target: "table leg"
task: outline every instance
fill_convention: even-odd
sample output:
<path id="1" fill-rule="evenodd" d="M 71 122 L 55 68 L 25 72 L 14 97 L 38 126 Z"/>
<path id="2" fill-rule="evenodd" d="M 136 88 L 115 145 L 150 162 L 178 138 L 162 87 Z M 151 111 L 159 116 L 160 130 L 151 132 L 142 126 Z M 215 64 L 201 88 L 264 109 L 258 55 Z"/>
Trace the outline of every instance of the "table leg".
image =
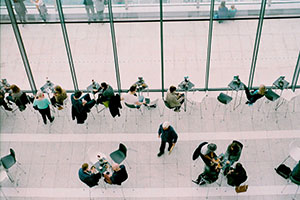
<path id="1" fill-rule="evenodd" d="M 186 113 L 187 101 L 187 91 L 185 91 L 184 100 L 184 110 Z"/>

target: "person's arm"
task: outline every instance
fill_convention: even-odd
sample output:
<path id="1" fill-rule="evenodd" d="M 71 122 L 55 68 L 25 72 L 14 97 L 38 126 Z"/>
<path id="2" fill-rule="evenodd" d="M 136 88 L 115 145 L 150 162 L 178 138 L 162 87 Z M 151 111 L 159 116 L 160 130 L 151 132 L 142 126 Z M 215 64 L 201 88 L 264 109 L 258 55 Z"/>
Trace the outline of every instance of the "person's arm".
<path id="1" fill-rule="evenodd" d="M 158 138 L 160 138 L 160 136 L 162 133 L 162 125 L 160 125 L 158 132 Z"/>
<path id="2" fill-rule="evenodd" d="M 172 143 L 175 144 L 177 142 L 178 136 L 174 129 L 172 129 L 174 128 L 170 126 L 170 129 L 172 130 L 170 130 L 172 134 L 173 140 L 172 138 Z"/>

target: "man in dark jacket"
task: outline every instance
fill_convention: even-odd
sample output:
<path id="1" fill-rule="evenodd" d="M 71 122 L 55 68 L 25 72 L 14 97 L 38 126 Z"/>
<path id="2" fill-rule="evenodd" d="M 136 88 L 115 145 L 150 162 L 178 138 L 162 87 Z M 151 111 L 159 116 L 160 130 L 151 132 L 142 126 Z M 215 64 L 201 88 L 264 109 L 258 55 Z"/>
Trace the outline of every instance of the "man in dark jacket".
<path id="1" fill-rule="evenodd" d="M 292 171 L 291 176 L 292 178 L 298 182 L 300 182 L 300 160 L 297 165 L 296 165 Z"/>
<path id="2" fill-rule="evenodd" d="M 236 164 L 235 168 L 231 168 L 228 173 L 226 177 L 227 177 L 227 183 L 232 186 L 238 186 L 247 180 L 247 175 L 245 170 L 242 165 L 243 164 L 237 163 Z"/>
<path id="3" fill-rule="evenodd" d="M 96 172 L 95 168 L 92 167 L 90 171 L 88 168 L 88 164 L 86 163 L 85 163 L 81 166 L 83 167 L 79 169 L 79 176 L 80 180 L 86 184 L 90 187 L 92 187 L 96 185 L 98 185 L 99 179 L 101 178 L 101 174 Z"/>
<path id="4" fill-rule="evenodd" d="M 125 166 L 123 165 L 114 164 L 112 167 L 113 171 L 114 171 L 112 175 L 106 174 L 104 174 L 105 180 L 105 181 L 110 184 L 114 184 L 121 185 L 126 179 L 127 181 L 128 176 Z"/>
<path id="5" fill-rule="evenodd" d="M 92 101 L 91 99 L 89 95 L 90 94 L 87 94 L 82 97 L 81 98 L 82 92 L 80 91 L 76 91 L 75 93 L 71 95 L 72 111 L 72 118 L 74 121 L 76 116 L 77 120 L 77 123 L 82 125 L 87 118 L 87 113 L 91 111 L 89 110 L 94 106 L 96 102 L 94 99 Z"/>
<path id="6" fill-rule="evenodd" d="M 178 136 L 177 135 L 177 134 L 173 128 L 174 127 L 170 126 L 169 121 L 168 123 L 167 121 L 160 125 L 158 132 L 158 138 L 161 138 L 161 144 L 159 153 L 157 155 L 159 158 L 163 153 L 164 155 L 165 146 L 167 141 L 169 144 L 168 151 L 170 151 L 172 147 L 173 146 L 174 146 L 177 141 Z"/>

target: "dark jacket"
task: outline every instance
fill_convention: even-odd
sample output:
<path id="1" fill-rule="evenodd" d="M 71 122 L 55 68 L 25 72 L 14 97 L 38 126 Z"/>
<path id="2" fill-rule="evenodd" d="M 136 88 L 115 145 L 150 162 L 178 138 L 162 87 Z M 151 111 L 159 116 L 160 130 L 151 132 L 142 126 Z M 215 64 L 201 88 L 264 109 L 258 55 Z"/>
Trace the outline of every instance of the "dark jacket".
<path id="1" fill-rule="evenodd" d="M 177 134 L 173 128 L 172 126 L 168 126 L 170 127 L 166 130 L 163 130 L 162 124 L 161 124 L 158 131 L 158 135 L 161 136 L 162 141 L 174 143 L 176 143 L 178 138 Z"/>
<path id="2" fill-rule="evenodd" d="M 246 172 L 244 168 L 241 168 L 239 171 L 235 169 L 233 169 L 234 171 L 227 175 L 227 181 L 228 185 L 234 186 L 238 186 L 247 180 L 247 176 Z"/>
<path id="3" fill-rule="evenodd" d="M 79 98 L 79 100 L 75 100 L 74 98 L 74 94 L 71 95 L 72 108 L 71 113 L 72 111 L 72 118 L 74 121 L 76 117 L 77 121 L 77 124 L 83 124 L 87 118 L 87 112 L 83 105 L 82 106 L 82 102 Z"/>
<path id="4" fill-rule="evenodd" d="M 291 175 L 295 180 L 300 182 L 300 160 L 297 165 L 296 165 L 292 171 Z"/>
<path id="5" fill-rule="evenodd" d="M 118 116 L 116 115 L 120 116 L 120 112 L 119 109 L 122 109 L 121 102 L 120 103 L 120 98 L 119 94 L 115 94 L 117 95 L 111 97 L 109 105 L 109 109 L 112 116 L 113 117 Z"/>
<path id="6" fill-rule="evenodd" d="M 82 170 L 82 168 L 80 168 L 78 173 L 79 175 L 80 180 L 86 184 L 90 187 L 92 187 L 99 184 L 98 183 L 98 182 L 101 177 L 101 174 L 100 173 L 96 174 L 91 173 L 87 173 Z"/>
<path id="7" fill-rule="evenodd" d="M 120 165 L 120 169 L 119 171 L 115 171 L 110 178 L 112 182 L 112 184 L 122 185 L 120 184 L 125 181 L 126 179 L 127 181 L 128 175 L 126 169 L 124 165 Z"/>

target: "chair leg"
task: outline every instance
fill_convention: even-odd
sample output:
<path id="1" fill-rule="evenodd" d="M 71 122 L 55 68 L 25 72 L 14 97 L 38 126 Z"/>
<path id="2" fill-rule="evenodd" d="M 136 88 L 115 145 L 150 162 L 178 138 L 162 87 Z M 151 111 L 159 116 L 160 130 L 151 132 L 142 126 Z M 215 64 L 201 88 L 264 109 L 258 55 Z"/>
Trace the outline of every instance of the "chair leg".
<path id="1" fill-rule="evenodd" d="M 121 187 L 122 195 L 124 199 L 125 200 L 126 200 L 123 189 L 122 185 Z"/>
<path id="2" fill-rule="evenodd" d="M 299 188 L 299 184 L 296 191 L 296 192 L 293 198 L 293 200 L 296 200 L 296 196 L 298 192 Z"/>
<path id="3" fill-rule="evenodd" d="M 286 188 L 288 185 L 290 180 L 288 179 L 287 183 L 282 190 L 281 193 L 283 193 L 283 192 Z"/>
<path id="4" fill-rule="evenodd" d="M 8 200 L 6 196 L 2 190 L 0 186 L 0 190 L 3 196 L 6 200 Z"/>
<path id="5" fill-rule="evenodd" d="M 14 182 L 15 182 L 10 173 L 7 169 L 6 172 L 6 173 L 10 181 L 14 184 Z"/>
<path id="6" fill-rule="evenodd" d="M 26 174 L 25 170 L 21 167 L 21 163 L 17 161 L 16 160 L 17 164 L 17 167 L 22 171 L 23 171 L 24 174 Z"/>

